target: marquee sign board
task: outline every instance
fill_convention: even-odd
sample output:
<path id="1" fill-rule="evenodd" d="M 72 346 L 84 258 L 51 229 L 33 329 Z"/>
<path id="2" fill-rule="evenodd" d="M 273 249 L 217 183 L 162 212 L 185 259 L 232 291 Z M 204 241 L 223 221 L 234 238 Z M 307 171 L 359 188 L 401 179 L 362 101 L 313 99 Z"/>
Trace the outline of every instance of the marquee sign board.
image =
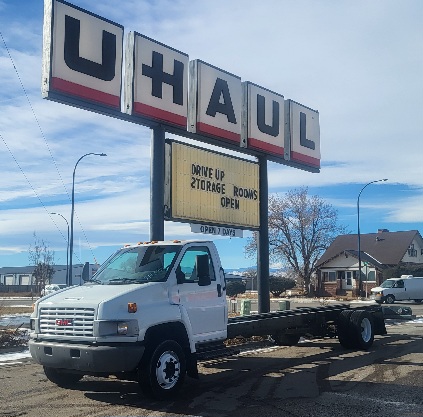
<path id="1" fill-rule="evenodd" d="M 187 54 L 135 32 L 130 32 L 126 43 L 125 66 L 124 110 L 121 109 L 121 98 L 123 66 L 123 26 L 86 11 L 63 0 L 45 0 L 42 93 L 45 98 L 106 114 L 129 121 L 151 127 L 159 123 L 181 136 L 188 136 L 197 140 L 255 155 L 265 154 L 270 160 L 314 172 L 320 172 L 320 133 L 318 112 L 250 82 L 242 83 L 240 77 L 199 60 L 190 61 Z"/>
<path id="2" fill-rule="evenodd" d="M 188 77 L 188 68 L 189 60 L 188 55 L 153 40 L 135 32 L 130 32 L 127 39 L 126 74 L 126 83 L 125 106 L 128 113 L 135 116 L 140 116 L 180 127 L 186 129 L 187 123 Z"/>
<path id="3" fill-rule="evenodd" d="M 45 0 L 42 93 L 43 97 L 80 107 L 103 111 L 105 108 L 120 111 L 123 50 L 123 26 L 115 23 L 60 0 Z"/>
<path id="4" fill-rule="evenodd" d="M 166 145 L 165 202 L 165 219 L 178 221 L 241 228 L 254 229 L 259 228 L 259 164 L 257 163 L 188 145 L 179 142 L 167 140 Z"/>

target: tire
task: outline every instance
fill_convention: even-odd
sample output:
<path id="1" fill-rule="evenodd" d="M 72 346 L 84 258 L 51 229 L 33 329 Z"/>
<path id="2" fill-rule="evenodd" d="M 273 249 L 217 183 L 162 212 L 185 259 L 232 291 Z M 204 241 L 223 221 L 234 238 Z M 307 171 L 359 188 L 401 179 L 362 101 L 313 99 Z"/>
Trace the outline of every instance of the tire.
<path id="1" fill-rule="evenodd" d="M 146 395 L 151 396 L 159 400 L 167 400 L 173 398 L 180 389 L 184 381 L 186 372 L 186 359 L 182 348 L 176 341 L 170 340 L 159 343 L 150 353 L 146 353 L 146 357 L 142 361 L 139 372 L 139 383 L 142 390 Z"/>
<path id="2" fill-rule="evenodd" d="M 283 346 L 293 346 L 297 345 L 300 338 L 300 335 L 294 334 L 289 334 L 280 333 L 272 335 L 273 340 L 274 340 L 276 345 Z"/>
<path id="3" fill-rule="evenodd" d="M 385 297 L 385 303 L 388 304 L 393 304 L 395 302 L 395 298 L 394 295 L 390 294 Z"/>
<path id="4" fill-rule="evenodd" d="M 355 343 L 352 332 L 350 320 L 351 315 L 355 311 L 351 310 L 343 310 L 338 317 L 337 328 L 338 339 L 341 345 L 346 349 L 350 349 L 355 347 Z"/>
<path id="5" fill-rule="evenodd" d="M 50 381 L 59 386 L 65 388 L 73 386 L 82 379 L 83 375 L 61 371 L 57 369 L 49 367 L 44 366 L 43 368 L 46 376 Z"/>
<path id="6" fill-rule="evenodd" d="M 364 310 L 357 310 L 352 313 L 350 318 L 350 322 L 353 338 L 355 343 L 355 347 L 365 350 L 369 349 L 372 345 L 374 340 L 374 320 L 372 314 Z"/>
<path id="7" fill-rule="evenodd" d="M 414 302 L 418 304 L 420 304 L 422 301 L 422 299 L 414 299 Z"/>

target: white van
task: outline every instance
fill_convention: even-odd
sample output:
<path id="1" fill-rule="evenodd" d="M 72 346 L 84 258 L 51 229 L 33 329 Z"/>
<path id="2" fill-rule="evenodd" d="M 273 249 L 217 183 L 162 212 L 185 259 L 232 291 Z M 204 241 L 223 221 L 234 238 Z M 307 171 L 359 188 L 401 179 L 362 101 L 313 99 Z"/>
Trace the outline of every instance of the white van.
<path id="1" fill-rule="evenodd" d="M 407 300 L 414 300 L 417 304 L 423 301 L 423 277 L 414 277 L 411 275 L 402 275 L 401 278 L 392 278 L 388 279 L 381 284 L 380 287 L 376 287 L 371 290 L 372 296 L 376 302 L 380 304 L 384 302 L 388 304 L 392 304 L 396 301 Z"/>

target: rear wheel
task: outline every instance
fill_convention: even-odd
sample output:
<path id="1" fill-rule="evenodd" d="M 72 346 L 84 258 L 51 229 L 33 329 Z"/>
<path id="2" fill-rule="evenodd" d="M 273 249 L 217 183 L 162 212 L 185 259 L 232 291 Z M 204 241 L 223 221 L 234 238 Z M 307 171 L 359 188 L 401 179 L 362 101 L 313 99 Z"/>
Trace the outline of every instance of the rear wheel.
<path id="1" fill-rule="evenodd" d="M 350 318 L 354 310 L 343 310 L 340 314 L 338 318 L 337 329 L 338 339 L 340 343 L 344 348 L 349 349 L 354 348 L 355 344 L 353 338 L 352 330 L 351 329 Z"/>
<path id="2" fill-rule="evenodd" d="M 365 350 L 371 347 L 373 343 L 374 339 L 374 322 L 372 314 L 364 310 L 355 310 L 351 315 L 350 319 L 353 338 L 355 339 L 355 346 L 361 349 Z"/>
<path id="3" fill-rule="evenodd" d="M 50 381 L 57 385 L 61 387 L 69 387 L 75 385 L 84 375 L 71 373 L 63 371 L 53 368 L 44 366 L 43 368 L 46 376 Z"/>
<path id="4" fill-rule="evenodd" d="M 390 294 L 385 297 L 385 302 L 388 304 L 393 304 L 395 302 L 395 298 L 394 295 Z"/>
<path id="5" fill-rule="evenodd" d="M 159 343 L 153 351 L 147 354 L 143 359 L 140 367 L 139 382 L 142 389 L 145 394 L 150 395 L 157 399 L 163 400 L 173 398 L 182 386 L 185 377 L 186 369 L 186 359 L 182 348 L 176 341 L 170 340 Z"/>

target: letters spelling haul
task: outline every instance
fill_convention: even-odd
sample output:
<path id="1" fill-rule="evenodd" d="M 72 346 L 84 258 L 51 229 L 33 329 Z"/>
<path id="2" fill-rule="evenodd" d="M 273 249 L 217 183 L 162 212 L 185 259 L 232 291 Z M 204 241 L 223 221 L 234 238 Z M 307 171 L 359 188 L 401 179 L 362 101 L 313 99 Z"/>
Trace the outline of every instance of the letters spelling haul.
<path id="1" fill-rule="evenodd" d="M 311 123 L 313 133 L 318 132 L 318 113 L 290 100 L 285 101 L 283 96 L 249 82 L 243 82 L 236 76 L 199 60 L 189 61 L 188 55 L 135 32 L 130 32 L 127 38 L 126 58 L 125 111 L 131 115 L 180 127 L 198 133 L 274 155 L 281 159 L 290 159 L 314 167 L 320 167 L 320 135 L 315 133 L 307 140 L 306 124 Z M 52 65 L 49 75 L 50 82 L 46 92 L 57 89 L 60 94 L 77 96 L 92 102 L 94 108 L 96 104 L 105 105 L 120 111 L 120 87 L 115 87 L 110 91 L 112 83 L 122 79 L 122 50 L 119 45 L 123 40 L 123 27 L 100 17 L 75 8 L 68 3 L 51 0 L 55 4 L 57 15 L 62 14 L 64 39 L 57 35 L 52 56 L 58 56 L 59 64 Z M 102 42 L 84 37 L 85 58 L 80 55 L 79 47 L 84 25 L 93 26 L 102 34 Z M 296 105 L 294 117 L 302 120 L 298 125 L 299 137 L 292 134 L 296 121 L 288 120 L 285 104 L 289 110 Z M 86 58 L 88 49 L 94 57 L 101 51 L 101 64 Z M 285 123 L 291 124 L 291 134 L 285 135 L 284 129 Z M 283 152 L 287 145 L 291 147 L 291 154 Z M 188 71 L 190 80 L 190 91 L 188 100 Z"/>

